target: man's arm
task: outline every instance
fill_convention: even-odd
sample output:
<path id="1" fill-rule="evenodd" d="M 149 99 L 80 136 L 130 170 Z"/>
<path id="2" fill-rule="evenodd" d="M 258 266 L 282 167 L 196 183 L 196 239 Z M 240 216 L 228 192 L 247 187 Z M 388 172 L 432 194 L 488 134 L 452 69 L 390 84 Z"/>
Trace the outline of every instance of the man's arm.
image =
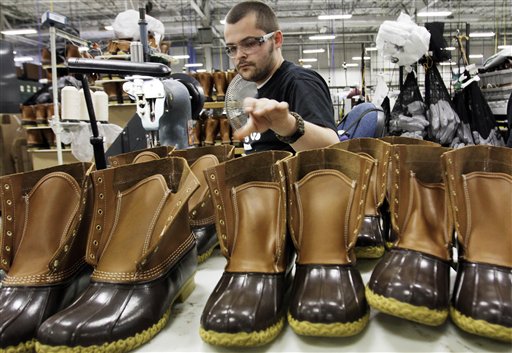
<path id="1" fill-rule="evenodd" d="M 275 101 L 264 98 L 259 99 L 251 98 L 246 98 L 244 101 L 245 112 L 249 114 L 248 122 L 240 129 L 235 132 L 235 137 L 242 138 L 253 132 L 264 132 L 269 129 L 273 130 L 277 134 L 285 137 L 293 135 L 297 129 L 296 118 L 290 114 L 288 103 Z M 332 129 L 319 126 L 306 121 L 304 123 L 304 135 L 291 145 L 295 151 L 299 151 L 309 149 L 326 147 L 339 141 L 337 134 Z"/>

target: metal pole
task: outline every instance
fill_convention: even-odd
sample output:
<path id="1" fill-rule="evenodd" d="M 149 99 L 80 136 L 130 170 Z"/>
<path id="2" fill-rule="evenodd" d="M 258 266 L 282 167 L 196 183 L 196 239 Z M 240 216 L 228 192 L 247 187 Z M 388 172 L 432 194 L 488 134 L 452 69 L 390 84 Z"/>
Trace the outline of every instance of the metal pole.
<path id="1" fill-rule="evenodd" d="M 57 79 L 56 48 L 56 29 L 52 24 L 49 28 L 50 38 L 51 61 L 52 75 L 52 89 L 54 109 L 54 122 L 56 127 L 55 136 L 56 134 L 57 156 L 57 160 L 59 165 L 63 164 L 62 148 L 61 143 L 61 137 L 62 127 L 60 121 L 59 108 L 58 85 Z"/>

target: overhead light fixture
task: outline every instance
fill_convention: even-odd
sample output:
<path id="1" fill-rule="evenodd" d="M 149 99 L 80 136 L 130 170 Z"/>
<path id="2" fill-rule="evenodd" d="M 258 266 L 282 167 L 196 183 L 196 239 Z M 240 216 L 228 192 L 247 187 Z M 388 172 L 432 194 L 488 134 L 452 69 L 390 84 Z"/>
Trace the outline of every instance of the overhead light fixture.
<path id="1" fill-rule="evenodd" d="M 1 33 L 5 35 L 22 35 L 33 34 L 37 34 L 37 30 L 29 28 L 25 29 L 7 30 L 5 30 L 0 32 Z"/>
<path id="2" fill-rule="evenodd" d="M 497 48 L 501 50 L 506 49 L 512 49 L 512 45 L 499 45 Z"/>
<path id="3" fill-rule="evenodd" d="M 318 60 L 315 58 L 301 58 L 300 57 L 299 62 L 315 62 Z"/>
<path id="4" fill-rule="evenodd" d="M 447 61 L 449 62 L 441 62 L 440 65 L 443 66 L 452 66 L 456 65 L 456 63 L 451 61 Z"/>
<path id="5" fill-rule="evenodd" d="M 420 17 L 446 17 L 451 15 L 452 13 L 452 12 L 447 10 L 435 11 L 430 11 L 426 10 L 428 11 L 422 11 L 417 13 L 417 16 Z"/>
<path id="6" fill-rule="evenodd" d="M 19 57 L 15 57 L 14 60 L 16 62 L 24 62 L 33 61 L 34 59 L 33 57 L 29 56 L 21 56 Z"/>
<path id="7" fill-rule="evenodd" d="M 196 72 L 201 73 L 202 72 L 206 72 L 206 69 L 197 69 Z"/>
<path id="8" fill-rule="evenodd" d="M 184 65 L 186 67 L 202 67 L 203 65 L 203 63 L 189 63 Z"/>
<path id="9" fill-rule="evenodd" d="M 316 35 L 308 37 L 310 38 L 308 39 L 312 40 L 332 40 L 336 38 L 336 36 L 334 35 Z"/>
<path id="10" fill-rule="evenodd" d="M 190 57 L 190 56 L 186 54 L 184 55 L 170 55 L 175 59 L 189 59 Z"/>
<path id="11" fill-rule="evenodd" d="M 325 49 L 321 48 L 317 49 L 307 49 L 303 50 L 303 53 L 306 54 L 320 53 L 324 53 L 325 51 Z"/>
<path id="12" fill-rule="evenodd" d="M 103 27 L 105 28 L 104 29 L 108 31 L 113 31 L 113 26 L 111 25 L 107 25 Z"/>
<path id="13" fill-rule="evenodd" d="M 483 54 L 472 54 L 468 56 L 470 59 L 476 59 L 483 58 Z"/>
<path id="14" fill-rule="evenodd" d="M 494 37 L 495 35 L 495 33 L 491 31 L 487 32 L 473 32 L 469 34 L 469 37 L 474 38 L 479 38 Z"/>
<path id="15" fill-rule="evenodd" d="M 356 57 L 352 57 L 352 60 L 361 60 L 361 56 L 354 56 Z M 363 60 L 369 60 L 372 58 L 367 56 L 366 56 L 362 57 L 365 59 Z"/>
<path id="16" fill-rule="evenodd" d="M 304 68 L 312 68 L 312 65 L 308 64 L 303 65 Z"/>
<path id="17" fill-rule="evenodd" d="M 448 51 L 452 51 L 456 50 L 456 48 L 452 46 L 448 47 L 445 47 L 444 50 Z"/>
<path id="18" fill-rule="evenodd" d="M 359 66 L 358 63 L 347 63 L 343 65 L 346 67 L 357 67 Z"/>
<path id="19" fill-rule="evenodd" d="M 219 24 L 225 25 L 226 24 L 226 20 L 225 19 L 221 19 L 219 22 L 221 23 Z"/>
<path id="20" fill-rule="evenodd" d="M 320 20 L 328 20 L 345 19 L 350 19 L 352 16 L 352 14 L 334 14 L 332 15 L 319 15 L 318 18 Z"/>
<path id="21" fill-rule="evenodd" d="M 367 51 L 376 51 L 379 49 L 376 47 L 369 47 L 364 49 Z"/>

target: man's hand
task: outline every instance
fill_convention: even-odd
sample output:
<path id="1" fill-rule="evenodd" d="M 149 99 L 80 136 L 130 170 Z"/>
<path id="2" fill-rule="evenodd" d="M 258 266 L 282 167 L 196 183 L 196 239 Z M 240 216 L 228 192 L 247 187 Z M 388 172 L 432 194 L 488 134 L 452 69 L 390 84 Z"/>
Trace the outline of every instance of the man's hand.
<path id="1" fill-rule="evenodd" d="M 245 111 L 249 116 L 248 120 L 244 126 L 234 132 L 234 137 L 240 139 L 254 132 L 258 132 L 262 133 L 270 129 L 276 133 L 283 136 L 290 136 L 296 131 L 296 120 L 289 113 L 289 105 L 285 102 L 279 102 L 265 98 L 255 99 L 257 98 L 245 98 L 243 104 Z"/>

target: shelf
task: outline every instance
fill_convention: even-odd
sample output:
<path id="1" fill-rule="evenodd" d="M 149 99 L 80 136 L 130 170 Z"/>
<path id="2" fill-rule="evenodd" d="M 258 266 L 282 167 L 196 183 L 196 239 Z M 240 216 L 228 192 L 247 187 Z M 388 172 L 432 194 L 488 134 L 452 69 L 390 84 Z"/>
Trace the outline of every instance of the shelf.
<path id="1" fill-rule="evenodd" d="M 26 126 L 28 125 L 25 125 L 23 126 L 25 130 L 37 130 L 48 129 L 52 127 L 49 125 L 38 125 L 36 126 L 32 125 Z"/>
<path id="2" fill-rule="evenodd" d="M 216 102 L 205 102 L 203 106 L 204 109 L 220 109 L 225 107 L 225 102 L 223 101 L 220 101 Z"/>
<path id="3" fill-rule="evenodd" d="M 129 54 L 118 54 L 114 55 L 104 55 L 96 56 L 95 59 L 99 59 L 114 60 L 129 60 L 131 59 L 131 55 Z"/>
<path id="4" fill-rule="evenodd" d="M 114 78 L 112 79 L 105 79 L 97 80 L 95 81 L 95 85 L 103 85 L 103 83 L 120 82 L 127 82 L 127 80 L 122 78 Z"/>
<path id="5" fill-rule="evenodd" d="M 56 153 L 58 148 L 46 149 L 28 148 L 28 152 L 33 153 Z M 64 148 L 63 147 L 62 152 L 71 152 L 71 149 L 69 148 Z"/>

